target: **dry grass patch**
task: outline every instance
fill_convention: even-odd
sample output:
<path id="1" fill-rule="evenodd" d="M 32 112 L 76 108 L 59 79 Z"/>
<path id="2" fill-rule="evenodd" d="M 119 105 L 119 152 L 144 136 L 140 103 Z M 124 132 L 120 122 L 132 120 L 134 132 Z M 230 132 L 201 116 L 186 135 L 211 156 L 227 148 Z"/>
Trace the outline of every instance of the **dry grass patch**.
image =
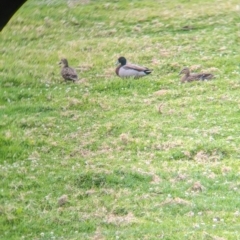
<path id="1" fill-rule="evenodd" d="M 123 216 L 116 215 L 114 214 L 110 214 L 106 216 L 105 221 L 108 224 L 112 224 L 117 226 L 126 225 L 126 226 L 130 224 L 137 223 L 137 219 L 134 215 L 133 213 L 129 212 L 127 215 Z"/>
<path id="2" fill-rule="evenodd" d="M 177 197 L 177 198 L 172 199 L 171 197 L 171 199 L 167 199 L 160 204 L 160 206 L 171 205 L 182 205 L 191 206 L 192 204 L 191 202 Z"/>

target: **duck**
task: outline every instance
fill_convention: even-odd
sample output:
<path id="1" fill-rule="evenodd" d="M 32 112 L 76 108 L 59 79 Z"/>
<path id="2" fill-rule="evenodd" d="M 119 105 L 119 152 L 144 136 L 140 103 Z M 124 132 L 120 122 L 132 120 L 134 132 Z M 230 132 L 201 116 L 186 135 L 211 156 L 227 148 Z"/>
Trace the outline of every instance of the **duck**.
<path id="1" fill-rule="evenodd" d="M 78 80 L 78 76 L 76 70 L 70 67 L 69 68 L 68 61 L 66 58 L 62 58 L 60 62 L 59 63 L 62 67 L 61 74 L 65 81 L 72 81 L 74 82 Z"/>
<path id="2" fill-rule="evenodd" d="M 184 67 L 186 68 L 183 68 L 179 74 L 179 75 L 184 74 L 182 78 L 181 79 L 182 84 L 184 82 L 189 82 L 203 80 L 209 80 L 215 77 L 214 76 L 214 75 L 210 73 L 190 73 L 190 69 L 188 67 Z"/>
<path id="3" fill-rule="evenodd" d="M 117 61 L 118 66 L 115 71 L 118 76 L 122 78 L 132 77 L 137 78 L 145 76 L 151 74 L 152 70 L 149 69 L 145 67 L 140 66 L 133 64 L 127 63 L 127 61 L 125 57 L 119 57 Z"/>

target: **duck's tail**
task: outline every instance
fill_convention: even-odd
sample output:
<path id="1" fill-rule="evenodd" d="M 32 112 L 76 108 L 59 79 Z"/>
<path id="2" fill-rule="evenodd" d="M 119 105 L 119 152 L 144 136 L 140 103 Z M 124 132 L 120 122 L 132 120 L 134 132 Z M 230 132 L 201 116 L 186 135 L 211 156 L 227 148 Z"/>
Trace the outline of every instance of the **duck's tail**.
<path id="1" fill-rule="evenodd" d="M 143 72 L 147 75 L 150 74 L 151 74 L 152 70 L 148 69 Z"/>

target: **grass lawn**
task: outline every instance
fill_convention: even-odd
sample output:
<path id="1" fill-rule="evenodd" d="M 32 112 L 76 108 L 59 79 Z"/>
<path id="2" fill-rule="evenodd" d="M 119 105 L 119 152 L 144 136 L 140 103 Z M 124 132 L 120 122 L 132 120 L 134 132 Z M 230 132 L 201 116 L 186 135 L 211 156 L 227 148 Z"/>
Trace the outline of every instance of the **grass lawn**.
<path id="1" fill-rule="evenodd" d="M 129 0 L 28 0 L 12 19 L 0 34 L 0 194 L 0 240 L 26 239 L 43 240 L 53 239 L 57 240 L 150 239 L 180 240 L 184 239 L 231 240 L 240 239 L 240 82 L 240 57 L 239 53 L 240 35 L 240 0 Z M 115 75 L 115 62 L 119 56 L 124 56 L 131 62 L 154 69 L 152 74 L 140 79 L 122 79 Z M 181 83 L 179 73 L 186 65 L 196 72 L 209 71 L 217 77 L 212 81 Z M 65 83 L 60 74 L 58 63 L 63 56 L 68 59 L 70 66 L 75 67 L 81 80 L 76 83 Z"/>

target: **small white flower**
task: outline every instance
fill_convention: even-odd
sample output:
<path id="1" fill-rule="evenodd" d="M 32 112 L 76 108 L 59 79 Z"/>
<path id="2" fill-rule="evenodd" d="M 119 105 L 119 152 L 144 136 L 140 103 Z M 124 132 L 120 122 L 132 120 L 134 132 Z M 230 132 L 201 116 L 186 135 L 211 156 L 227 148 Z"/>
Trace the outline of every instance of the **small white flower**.
<path id="1" fill-rule="evenodd" d="M 214 217 L 213 220 L 213 222 L 217 222 L 221 220 L 220 219 L 219 217 Z"/>
<path id="2" fill-rule="evenodd" d="M 195 228 L 200 228 L 200 225 L 199 224 L 195 224 L 194 227 Z"/>

